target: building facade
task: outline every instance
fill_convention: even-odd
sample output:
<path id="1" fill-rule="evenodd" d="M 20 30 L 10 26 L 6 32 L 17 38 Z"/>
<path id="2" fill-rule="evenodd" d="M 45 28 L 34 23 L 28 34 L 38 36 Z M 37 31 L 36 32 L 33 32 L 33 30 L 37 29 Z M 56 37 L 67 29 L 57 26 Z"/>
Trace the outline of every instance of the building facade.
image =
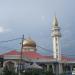
<path id="1" fill-rule="evenodd" d="M 75 66 L 75 61 L 74 57 L 72 60 L 72 58 L 68 58 L 64 56 L 61 55 L 60 39 L 61 37 L 60 27 L 57 20 L 56 16 L 55 16 L 52 23 L 52 33 L 51 33 L 53 44 L 53 56 L 46 56 L 39 53 L 37 53 L 36 42 L 34 41 L 30 38 L 24 39 L 23 41 L 23 45 L 22 52 L 20 51 L 13 50 L 8 52 L 1 55 L 4 60 L 3 63 L 3 67 L 8 66 L 10 69 L 11 71 L 14 67 L 17 72 L 19 70 L 17 69 L 21 66 L 19 65 L 23 65 L 24 69 L 25 69 L 28 67 L 26 66 L 28 62 L 28 64 L 32 64 L 35 63 L 39 65 L 37 66 L 40 66 L 45 70 L 49 71 L 50 70 L 54 71 L 52 72 L 58 75 L 58 73 L 62 73 L 68 71 L 72 71 L 72 70 Z"/>

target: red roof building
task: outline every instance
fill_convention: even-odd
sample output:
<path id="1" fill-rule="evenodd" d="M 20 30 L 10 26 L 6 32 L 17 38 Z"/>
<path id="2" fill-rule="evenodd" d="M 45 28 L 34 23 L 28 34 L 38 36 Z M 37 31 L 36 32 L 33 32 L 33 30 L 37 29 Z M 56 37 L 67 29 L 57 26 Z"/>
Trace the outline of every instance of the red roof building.
<path id="1" fill-rule="evenodd" d="M 36 62 L 34 63 L 39 63 L 39 65 L 44 65 L 41 67 L 45 67 L 45 65 L 47 70 L 48 70 L 50 65 L 56 64 L 58 61 L 55 59 L 53 59 L 53 56 L 49 56 L 43 55 L 39 53 L 37 53 L 36 44 L 31 38 L 28 39 L 23 42 L 23 47 L 22 52 L 20 51 L 13 50 L 8 52 L 1 55 L 0 56 L 1 57 L 5 58 L 4 59 L 3 65 L 4 67 L 7 63 L 8 65 L 8 62 L 10 62 L 14 63 L 15 66 L 19 64 L 21 62 L 23 64 L 27 63 L 26 62 L 30 63 L 34 62 L 32 63 Z M 72 63 L 73 65 L 75 63 L 75 59 L 71 58 L 69 58 L 62 56 L 61 59 L 60 63 L 64 65 L 65 67 L 65 63 L 68 67 L 68 64 L 71 64 L 72 68 L 73 67 Z M 22 58 L 22 62 L 21 60 Z"/>

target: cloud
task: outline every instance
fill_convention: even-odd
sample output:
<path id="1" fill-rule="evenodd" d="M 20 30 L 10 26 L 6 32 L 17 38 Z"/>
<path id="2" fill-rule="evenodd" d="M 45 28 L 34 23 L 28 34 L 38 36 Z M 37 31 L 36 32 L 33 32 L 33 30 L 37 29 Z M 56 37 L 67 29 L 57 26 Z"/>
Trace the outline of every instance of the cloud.
<path id="1" fill-rule="evenodd" d="M 44 21 L 45 20 L 45 16 L 41 16 L 41 20 Z"/>
<path id="2" fill-rule="evenodd" d="M 11 30 L 2 26 L 0 26 L 0 33 L 7 32 Z"/>

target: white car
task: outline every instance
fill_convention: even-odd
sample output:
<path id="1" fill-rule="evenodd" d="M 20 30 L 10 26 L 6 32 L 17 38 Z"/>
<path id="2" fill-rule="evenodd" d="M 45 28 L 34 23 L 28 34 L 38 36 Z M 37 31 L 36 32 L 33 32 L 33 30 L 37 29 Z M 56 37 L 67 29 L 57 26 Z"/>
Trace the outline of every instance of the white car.
<path id="1" fill-rule="evenodd" d="M 75 68 L 73 68 L 72 75 L 75 75 Z"/>

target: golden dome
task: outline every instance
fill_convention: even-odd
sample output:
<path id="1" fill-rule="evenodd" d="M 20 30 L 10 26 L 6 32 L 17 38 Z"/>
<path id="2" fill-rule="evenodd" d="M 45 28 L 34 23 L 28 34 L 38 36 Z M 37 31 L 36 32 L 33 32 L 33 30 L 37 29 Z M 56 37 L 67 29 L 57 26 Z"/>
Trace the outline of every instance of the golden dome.
<path id="1" fill-rule="evenodd" d="M 34 41 L 30 38 L 26 39 L 23 41 L 23 46 L 34 47 L 36 47 L 36 45 L 35 41 Z"/>

